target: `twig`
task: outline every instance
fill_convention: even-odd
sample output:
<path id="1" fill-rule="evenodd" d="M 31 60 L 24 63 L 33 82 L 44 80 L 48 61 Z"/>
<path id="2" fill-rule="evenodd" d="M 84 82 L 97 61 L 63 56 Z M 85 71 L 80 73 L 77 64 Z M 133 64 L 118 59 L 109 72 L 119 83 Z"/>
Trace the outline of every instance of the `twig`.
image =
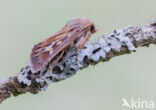
<path id="1" fill-rule="evenodd" d="M 80 53 L 80 64 L 83 66 L 80 68 L 78 67 L 77 62 L 77 52 L 75 49 L 71 49 L 67 50 L 60 61 L 55 65 L 50 65 L 50 63 L 41 71 L 37 73 L 34 75 L 31 71 L 29 64 L 29 62 L 20 72 L 20 73 L 5 80 L 1 81 L 0 82 L 0 102 L 10 97 L 12 96 L 10 95 L 16 96 L 28 92 L 35 94 L 39 92 L 41 90 L 45 90 L 48 85 L 52 82 L 56 82 L 67 78 L 72 76 L 73 75 L 78 71 L 86 67 L 91 64 L 92 65 L 94 65 L 101 61 L 105 62 L 106 61 L 115 56 L 126 54 L 133 52 L 135 52 L 137 47 L 149 46 L 149 44 L 156 44 L 156 20 L 155 20 L 147 26 L 141 27 L 129 26 L 123 29 L 114 30 L 114 34 L 106 34 L 96 42 L 94 43 L 87 43 Z"/>

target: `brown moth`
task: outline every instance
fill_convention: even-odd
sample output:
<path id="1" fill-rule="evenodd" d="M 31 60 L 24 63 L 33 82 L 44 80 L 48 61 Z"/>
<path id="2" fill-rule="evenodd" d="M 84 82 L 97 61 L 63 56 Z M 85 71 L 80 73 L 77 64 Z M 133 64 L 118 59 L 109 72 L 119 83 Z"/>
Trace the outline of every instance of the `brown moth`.
<path id="1" fill-rule="evenodd" d="M 55 34 L 48 38 L 43 41 L 40 42 L 33 46 L 30 56 L 30 66 L 33 73 L 35 73 L 42 70 L 55 56 L 59 54 L 59 55 L 59 57 L 51 64 L 55 64 L 62 56 L 65 51 L 69 48 L 76 48 L 78 52 L 78 63 L 79 61 L 79 54 L 80 50 L 85 44 L 89 39 L 91 35 L 92 34 L 96 32 L 96 29 L 94 23 L 90 20 L 86 18 L 76 18 L 71 20 L 64 26 L 64 27 Z M 58 53 L 62 53 L 60 54 Z M 78 64 L 79 66 L 79 63 Z"/>

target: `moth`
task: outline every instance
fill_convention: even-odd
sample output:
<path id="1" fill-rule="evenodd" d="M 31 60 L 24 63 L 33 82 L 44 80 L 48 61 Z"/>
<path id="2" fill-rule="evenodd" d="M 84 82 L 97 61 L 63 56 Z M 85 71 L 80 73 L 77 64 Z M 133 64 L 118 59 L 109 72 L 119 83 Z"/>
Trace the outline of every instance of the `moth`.
<path id="1" fill-rule="evenodd" d="M 93 22 L 87 18 L 74 18 L 67 22 L 66 25 L 55 34 L 48 38 L 34 45 L 31 52 L 29 61 L 30 63 L 31 71 L 34 73 L 36 73 L 42 70 L 55 56 L 59 55 L 59 57 L 51 63 L 53 64 L 57 63 L 57 61 L 61 58 L 65 51 L 69 48 L 76 48 L 78 52 L 78 55 L 77 60 L 79 60 L 80 49 L 82 48 L 89 39 L 91 35 L 97 31 Z"/>

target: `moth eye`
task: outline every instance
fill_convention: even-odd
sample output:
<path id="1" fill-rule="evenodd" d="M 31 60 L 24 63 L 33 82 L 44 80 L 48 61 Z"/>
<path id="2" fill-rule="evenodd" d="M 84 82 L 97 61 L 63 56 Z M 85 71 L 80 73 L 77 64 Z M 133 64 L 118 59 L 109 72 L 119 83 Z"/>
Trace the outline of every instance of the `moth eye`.
<path id="1" fill-rule="evenodd" d="M 90 30 L 93 34 L 95 31 L 95 26 L 93 24 L 90 28 Z"/>

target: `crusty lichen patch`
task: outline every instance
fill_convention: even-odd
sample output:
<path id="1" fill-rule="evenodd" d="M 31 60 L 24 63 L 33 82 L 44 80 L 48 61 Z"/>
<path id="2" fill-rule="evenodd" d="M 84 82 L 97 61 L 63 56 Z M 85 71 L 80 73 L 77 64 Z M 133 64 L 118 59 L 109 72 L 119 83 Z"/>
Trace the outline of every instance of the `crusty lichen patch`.
<path id="1" fill-rule="evenodd" d="M 30 78 L 29 80 L 29 72 L 31 71 L 29 66 L 27 66 L 27 67 L 22 69 L 20 73 L 18 74 L 18 78 L 17 76 L 19 82 L 27 85 L 30 86 L 32 81 L 31 80 Z"/>
<path id="2" fill-rule="evenodd" d="M 127 27 L 123 29 L 115 30 L 113 34 L 107 34 L 103 35 L 103 37 L 99 39 L 99 41 L 95 43 L 87 43 L 84 48 L 84 49 L 81 50 L 81 61 L 82 63 L 85 57 L 86 59 L 86 57 L 91 60 L 91 61 L 96 62 L 100 60 L 100 58 L 105 59 L 107 59 L 107 55 L 110 51 L 119 52 L 121 51 L 122 47 L 127 47 L 127 48 L 129 52 L 133 52 L 136 51 L 135 45 L 132 42 L 129 36 L 127 35 L 131 34 L 129 32 L 131 28 L 132 30 L 132 26 L 128 27 Z"/>

